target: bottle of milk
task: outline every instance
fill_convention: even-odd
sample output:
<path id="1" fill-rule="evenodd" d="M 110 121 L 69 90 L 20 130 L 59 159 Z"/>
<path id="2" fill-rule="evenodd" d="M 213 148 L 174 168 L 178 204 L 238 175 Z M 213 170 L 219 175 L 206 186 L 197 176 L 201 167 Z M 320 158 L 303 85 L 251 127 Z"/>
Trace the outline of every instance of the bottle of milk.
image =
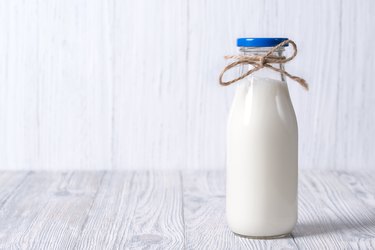
<path id="1" fill-rule="evenodd" d="M 289 235 L 297 221 L 297 193 L 298 171 L 298 131 L 296 117 L 290 97 L 284 74 L 278 72 L 265 67 L 236 82 L 236 90 L 229 116 L 227 131 L 227 196 L 226 200 L 228 225 L 233 232 L 240 235 L 258 238 L 274 238 Z M 237 44 L 242 55 L 257 55 L 261 56 L 268 52 L 270 48 L 287 39 L 281 38 L 238 38 Z M 286 45 L 273 52 L 274 56 L 282 56 Z M 248 64 L 240 69 L 241 75 L 254 67 Z M 273 66 L 284 70 L 282 63 Z"/>

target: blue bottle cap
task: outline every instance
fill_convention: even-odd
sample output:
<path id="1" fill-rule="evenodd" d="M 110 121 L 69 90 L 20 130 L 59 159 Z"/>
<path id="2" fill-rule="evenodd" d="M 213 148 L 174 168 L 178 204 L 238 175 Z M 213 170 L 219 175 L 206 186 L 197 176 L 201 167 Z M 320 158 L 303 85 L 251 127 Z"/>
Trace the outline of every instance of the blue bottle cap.
<path id="1" fill-rule="evenodd" d="M 237 47 L 273 47 L 286 40 L 288 40 L 288 38 L 238 38 L 237 41 Z M 283 46 L 288 46 L 287 44 Z"/>

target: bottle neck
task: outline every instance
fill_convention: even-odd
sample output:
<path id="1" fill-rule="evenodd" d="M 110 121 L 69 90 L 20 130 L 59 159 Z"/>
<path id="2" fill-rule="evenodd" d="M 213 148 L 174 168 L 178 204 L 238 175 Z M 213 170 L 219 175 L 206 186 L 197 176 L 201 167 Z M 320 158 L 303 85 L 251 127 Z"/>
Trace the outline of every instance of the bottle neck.
<path id="1" fill-rule="evenodd" d="M 285 76 L 282 74 L 273 70 L 267 68 L 263 68 L 248 76 L 248 78 L 251 77 L 268 78 L 283 81 L 285 81 Z M 271 48 L 269 47 L 240 47 L 240 51 L 241 55 L 253 56 L 257 55 L 258 56 L 266 55 Z M 242 64 L 239 70 L 239 74 L 241 75 L 254 68 L 252 65 L 246 64 Z M 280 48 L 271 55 L 278 56 L 283 56 L 284 48 Z M 273 64 L 272 66 L 276 67 L 280 69 L 284 70 L 284 65 L 282 64 Z"/>

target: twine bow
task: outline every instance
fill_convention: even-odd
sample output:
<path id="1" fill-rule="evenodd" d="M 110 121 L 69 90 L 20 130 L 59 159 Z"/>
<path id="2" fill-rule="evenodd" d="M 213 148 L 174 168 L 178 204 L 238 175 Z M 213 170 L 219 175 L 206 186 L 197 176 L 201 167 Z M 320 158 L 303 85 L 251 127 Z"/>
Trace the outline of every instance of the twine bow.
<path id="1" fill-rule="evenodd" d="M 220 75 L 219 81 L 221 85 L 226 86 L 238 81 L 263 68 L 268 68 L 275 71 L 279 72 L 287 76 L 291 79 L 299 83 L 303 87 L 308 91 L 308 85 L 305 80 L 299 77 L 290 74 L 284 70 L 273 66 L 270 64 L 283 64 L 292 60 L 297 54 L 297 47 L 294 41 L 288 39 L 280 43 L 276 46 L 271 48 L 265 55 L 245 55 L 225 56 L 224 59 L 232 59 L 236 60 L 228 65 L 224 68 Z M 239 65 L 246 65 L 246 64 L 254 66 L 249 70 L 245 73 L 237 78 L 226 82 L 222 80 L 225 72 Z M 293 48 L 293 52 L 291 56 L 287 57 L 283 56 L 276 56 L 272 54 L 286 44 L 291 44 Z"/>

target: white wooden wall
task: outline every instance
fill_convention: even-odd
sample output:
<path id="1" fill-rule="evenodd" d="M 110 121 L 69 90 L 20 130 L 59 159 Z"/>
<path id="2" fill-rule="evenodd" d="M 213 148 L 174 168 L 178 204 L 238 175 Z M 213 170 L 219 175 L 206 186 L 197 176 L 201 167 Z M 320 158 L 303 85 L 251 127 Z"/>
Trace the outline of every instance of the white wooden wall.
<path id="1" fill-rule="evenodd" d="M 265 0 L 154 0 L 1 0 L 0 5 L 0 169 L 56 169 L 221 168 L 225 167 L 225 130 L 227 114 L 233 94 L 234 87 L 219 87 L 217 79 L 224 64 L 223 55 L 236 53 L 235 41 L 238 36 L 285 36 L 294 39 L 299 46 L 299 56 L 286 67 L 290 72 L 306 78 L 311 86 L 311 92 L 306 92 L 295 83 L 288 82 L 298 118 L 300 133 L 300 167 L 305 168 L 332 168 L 341 169 L 375 167 L 375 56 L 375 0 L 354 1 L 348 0 Z"/>

